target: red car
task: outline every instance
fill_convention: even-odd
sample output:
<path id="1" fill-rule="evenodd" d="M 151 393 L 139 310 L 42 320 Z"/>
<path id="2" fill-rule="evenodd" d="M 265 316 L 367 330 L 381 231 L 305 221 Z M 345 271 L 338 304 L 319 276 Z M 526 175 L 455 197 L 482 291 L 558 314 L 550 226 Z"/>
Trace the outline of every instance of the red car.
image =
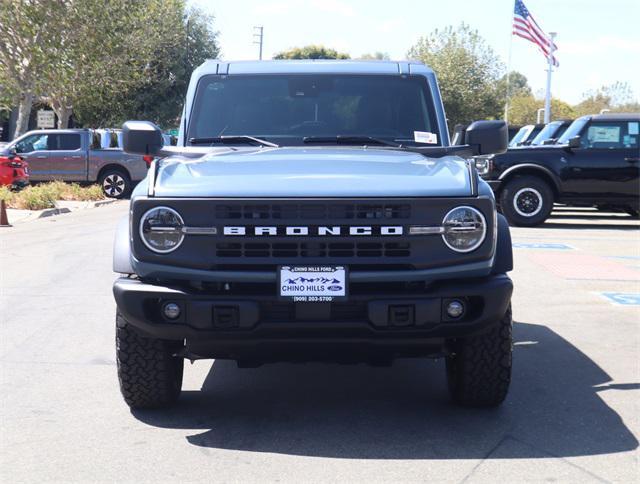
<path id="1" fill-rule="evenodd" d="M 0 186 L 8 186 L 14 189 L 22 188 L 29 184 L 29 178 L 28 163 L 17 156 L 0 156 Z"/>

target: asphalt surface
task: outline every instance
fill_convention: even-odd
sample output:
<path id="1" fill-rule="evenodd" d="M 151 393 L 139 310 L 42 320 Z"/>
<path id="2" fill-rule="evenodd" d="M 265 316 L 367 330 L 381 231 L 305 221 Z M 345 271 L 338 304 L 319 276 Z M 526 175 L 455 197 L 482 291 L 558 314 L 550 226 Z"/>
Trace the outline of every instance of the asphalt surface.
<path id="1" fill-rule="evenodd" d="M 514 229 L 515 259 L 513 308 L 515 343 L 513 384 L 507 402 L 498 410 L 468 410 L 451 405 L 447 397 L 443 361 L 401 360 L 388 369 L 321 364 L 265 366 L 257 369 L 237 369 L 234 363 L 202 361 L 186 366 L 183 397 L 177 407 L 163 411 L 130 412 L 119 395 L 114 358 L 114 304 L 112 296 L 111 247 L 115 223 L 127 213 L 125 201 L 107 206 L 0 228 L 0 445 L 0 480 L 5 482 L 82 481 L 263 481 L 442 481 L 446 482 L 597 481 L 638 482 L 640 417 L 640 223 L 626 216 L 560 209 L 543 229 Z"/>

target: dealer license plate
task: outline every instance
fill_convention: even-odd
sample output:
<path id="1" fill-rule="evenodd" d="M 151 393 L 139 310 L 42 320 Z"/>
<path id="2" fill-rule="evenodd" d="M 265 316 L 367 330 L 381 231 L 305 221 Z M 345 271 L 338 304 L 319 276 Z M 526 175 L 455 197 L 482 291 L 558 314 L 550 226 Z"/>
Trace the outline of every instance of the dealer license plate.
<path id="1" fill-rule="evenodd" d="M 347 269 L 342 266 L 282 266 L 279 270 L 279 286 L 280 296 L 298 302 L 330 302 L 337 298 L 343 298 L 347 296 Z"/>

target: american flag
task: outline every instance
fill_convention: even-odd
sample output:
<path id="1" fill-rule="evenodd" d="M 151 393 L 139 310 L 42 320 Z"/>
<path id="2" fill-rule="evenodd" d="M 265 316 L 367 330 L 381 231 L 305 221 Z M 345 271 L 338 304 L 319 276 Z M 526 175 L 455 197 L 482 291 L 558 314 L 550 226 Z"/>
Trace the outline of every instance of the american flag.
<path id="1" fill-rule="evenodd" d="M 556 68 L 559 64 L 553 53 L 557 48 L 556 44 L 550 38 L 540 27 L 524 4 L 522 0 L 515 0 L 513 27 L 513 34 L 535 43 L 547 58 L 551 57 L 553 63 Z"/>

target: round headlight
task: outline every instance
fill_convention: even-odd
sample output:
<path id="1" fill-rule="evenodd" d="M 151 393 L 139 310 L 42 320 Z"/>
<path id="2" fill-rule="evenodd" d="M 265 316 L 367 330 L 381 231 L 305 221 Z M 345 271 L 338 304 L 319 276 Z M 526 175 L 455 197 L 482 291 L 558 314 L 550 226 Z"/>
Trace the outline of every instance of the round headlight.
<path id="1" fill-rule="evenodd" d="M 179 213 L 168 207 L 160 207 L 151 208 L 141 218 L 139 230 L 140 236 L 145 246 L 154 252 L 159 253 L 168 253 L 178 248 L 184 239 L 183 227 L 184 223 Z"/>
<path id="2" fill-rule="evenodd" d="M 443 220 L 443 226 L 444 230 L 442 237 L 446 245 L 454 251 L 463 253 L 472 251 L 478 248 L 484 240 L 486 235 L 486 222 L 484 217 L 480 211 L 472 207 L 466 206 L 461 206 L 454 209 L 447 213 Z"/>

